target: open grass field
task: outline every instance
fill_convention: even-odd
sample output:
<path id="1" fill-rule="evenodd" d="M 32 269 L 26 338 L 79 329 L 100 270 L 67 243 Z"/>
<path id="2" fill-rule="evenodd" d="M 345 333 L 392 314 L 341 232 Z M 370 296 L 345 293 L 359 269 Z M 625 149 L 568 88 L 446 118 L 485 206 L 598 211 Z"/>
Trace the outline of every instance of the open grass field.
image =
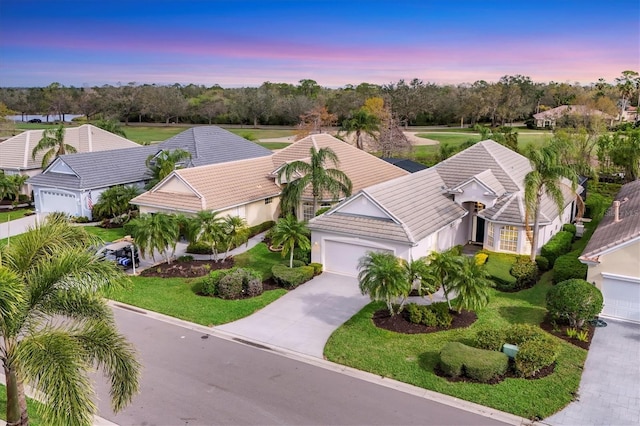
<path id="1" fill-rule="evenodd" d="M 372 373 L 379 376 L 391 378 L 420 387 L 515 414 L 530 419 L 547 417 L 571 402 L 578 387 L 587 351 L 559 339 L 562 349 L 553 374 L 537 380 L 509 378 L 495 385 L 461 382 L 450 382 L 434 373 L 439 357 L 439 352 L 446 343 L 452 341 L 470 343 L 479 329 L 488 328 L 498 329 L 516 323 L 540 324 L 545 314 L 545 297 L 551 286 L 551 274 L 547 273 L 535 287 L 515 293 L 492 292 L 490 305 L 478 312 L 478 321 L 470 327 L 428 334 L 400 334 L 377 328 L 371 318 L 374 312 L 383 307 L 383 303 L 371 303 L 342 326 L 332 335 L 325 347 L 325 355 L 328 360 Z"/>

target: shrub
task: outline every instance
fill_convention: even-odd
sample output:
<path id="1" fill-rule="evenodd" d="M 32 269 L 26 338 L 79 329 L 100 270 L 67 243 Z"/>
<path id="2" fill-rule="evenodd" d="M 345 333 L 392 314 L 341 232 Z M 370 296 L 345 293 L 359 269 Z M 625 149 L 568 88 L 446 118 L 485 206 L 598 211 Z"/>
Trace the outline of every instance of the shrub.
<path id="1" fill-rule="evenodd" d="M 88 223 L 89 221 L 88 217 L 84 216 L 81 216 L 74 218 L 74 222 L 77 223 Z"/>
<path id="2" fill-rule="evenodd" d="M 448 342 L 443 348 L 440 353 L 440 368 L 444 374 L 453 377 L 458 377 L 463 374 L 473 379 L 483 382 L 488 382 L 505 374 L 508 367 L 508 356 L 500 352 L 491 351 L 470 347 L 458 342 Z"/>
<path id="3" fill-rule="evenodd" d="M 506 344 L 505 331 L 502 329 L 486 329 L 478 331 L 476 335 L 474 341 L 474 347 L 487 350 L 501 351 L 505 342 Z"/>
<path id="4" fill-rule="evenodd" d="M 567 223 L 569 224 L 564 224 L 561 231 L 570 232 L 574 237 L 576 233 L 576 226 L 573 224 L 571 224 Z"/>
<path id="5" fill-rule="evenodd" d="M 515 367 L 516 371 L 520 376 L 527 377 L 533 376 L 543 368 L 548 366 L 554 363 L 558 357 L 560 346 L 550 337 L 545 337 L 527 341 L 519 345 L 519 350 L 515 357 Z"/>
<path id="6" fill-rule="evenodd" d="M 286 265 L 281 264 L 277 264 L 272 267 L 273 277 L 277 284 L 285 288 L 294 288 L 311 279 L 314 274 L 314 268 L 309 266 L 303 266 L 290 268 Z"/>
<path id="7" fill-rule="evenodd" d="M 436 313 L 432 310 L 425 306 L 426 309 L 422 309 L 422 314 L 420 323 L 428 327 L 434 327 L 438 326 L 438 318 Z"/>
<path id="8" fill-rule="evenodd" d="M 537 281 L 538 275 L 538 268 L 535 262 L 532 262 L 528 256 L 518 256 L 515 263 L 511 268 L 510 273 L 516 280 L 516 289 L 522 289 L 530 287 Z"/>
<path id="9" fill-rule="evenodd" d="M 323 270 L 323 265 L 319 263 L 311 263 L 308 265 L 314 268 L 314 274 L 317 275 L 321 274 Z"/>
<path id="10" fill-rule="evenodd" d="M 543 256 L 540 255 L 536 256 L 535 261 L 538 267 L 539 271 L 544 272 L 548 271 L 549 269 L 549 262 L 547 258 Z"/>
<path id="11" fill-rule="evenodd" d="M 488 254 L 482 252 L 478 252 L 475 256 L 476 263 L 479 265 L 484 265 L 489 257 Z"/>
<path id="12" fill-rule="evenodd" d="M 553 282 L 554 284 L 571 279 L 585 279 L 587 274 L 588 266 L 580 262 L 578 258 L 579 253 L 572 252 L 568 254 L 558 257 L 553 268 Z"/>
<path id="13" fill-rule="evenodd" d="M 505 337 L 506 343 L 513 344 L 519 346 L 528 341 L 544 338 L 548 335 L 540 328 L 536 326 L 529 324 L 513 324 L 506 329 L 505 333 Z"/>
<path id="14" fill-rule="evenodd" d="M 306 250 L 302 249 L 299 247 L 295 247 L 293 256 L 295 260 L 301 261 L 306 265 L 310 263 L 311 261 L 311 250 Z"/>
<path id="15" fill-rule="evenodd" d="M 305 262 L 304 262 L 300 260 L 294 259 L 292 263 L 294 268 L 304 266 L 306 265 Z M 287 260 L 283 260 L 281 263 L 286 266 L 289 267 L 290 263 L 288 259 Z"/>
<path id="16" fill-rule="evenodd" d="M 189 255 L 181 255 L 183 256 L 179 256 L 176 260 L 178 262 L 189 262 L 194 260 L 193 256 Z"/>
<path id="17" fill-rule="evenodd" d="M 319 216 L 324 213 L 330 210 L 332 208 L 330 207 L 324 207 L 319 209 L 318 209 L 315 214 L 316 217 Z"/>
<path id="18" fill-rule="evenodd" d="M 249 234 L 251 237 L 263 232 L 270 230 L 275 225 L 275 221 L 267 221 L 257 225 L 253 226 L 249 228 Z"/>
<path id="19" fill-rule="evenodd" d="M 437 326 L 442 327 L 449 327 L 453 321 L 453 317 L 450 312 L 448 306 L 446 302 L 437 302 L 427 306 L 429 309 L 435 313 L 437 320 Z"/>
<path id="20" fill-rule="evenodd" d="M 223 277 L 219 282 L 217 286 L 217 296 L 223 299 L 237 299 L 241 297 L 243 288 L 243 275 L 242 270 L 234 270 Z"/>
<path id="21" fill-rule="evenodd" d="M 569 232 L 564 231 L 560 231 L 549 240 L 546 244 L 542 246 L 541 251 L 541 255 L 548 259 L 550 268 L 551 266 L 552 268 L 555 262 L 558 257 L 570 251 L 573 238 L 573 234 Z"/>
<path id="22" fill-rule="evenodd" d="M 586 281 L 581 279 L 570 279 L 559 283 L 555 287 L 551 288 L 547 294 L 547 308 L 552 318 L 569 320 L 569 326 L 580 328 L 584 325 L 585 321 L 592 319 L 599 314 L 603 306 L 603 297 L 601 292 L 598 288 Z"/>
<path id="23" fill-rule="evenodd" d="M 188 253 L 195 254 L 206 254 L 210 255 L 212 254 L 212 250 L 210 245 L 206 243 L 198 241 L 199 242 L 193 242 L 189 243 L 186 249 L 187 254 Z"/>
<path id="24" fill-rule="evenodd" d="M 415 324 L 419 324 L 422 322 L 423 310 L 420 305 L 413 303 L 409 303 L 405 308 L 406 311 L 410 322 Z"/>
<path id="25" fill-rule="evenodd" d="M 220 280 L 225 276 L 232 270 L 218 270 L 208 273 L 210 274 L 201 281 L 200 292 L 204 295 L 209 296 L 213 296 L 217 295 L 217 291 Z"/>

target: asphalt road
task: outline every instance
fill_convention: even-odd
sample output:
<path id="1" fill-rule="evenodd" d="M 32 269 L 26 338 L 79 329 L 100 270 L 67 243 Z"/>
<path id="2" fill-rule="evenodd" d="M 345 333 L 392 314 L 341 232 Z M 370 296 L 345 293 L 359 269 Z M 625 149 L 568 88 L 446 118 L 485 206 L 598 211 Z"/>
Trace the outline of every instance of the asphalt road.
<path id="1" fill-rule="evenodd" d="M 116 307 L 114 311 L 120 330 L 135 344 L 144 367 L 140 393 L 129 407 L 115 416 L 109 408 L 108 389 L 103 378 L 98 378 L 99 415 L 121 425 L 265 425 L 269 424 L 290 425 L 501 425 L 505 424 L 494 419 L 410 394 L 238 342 L 204 334 Z"/>

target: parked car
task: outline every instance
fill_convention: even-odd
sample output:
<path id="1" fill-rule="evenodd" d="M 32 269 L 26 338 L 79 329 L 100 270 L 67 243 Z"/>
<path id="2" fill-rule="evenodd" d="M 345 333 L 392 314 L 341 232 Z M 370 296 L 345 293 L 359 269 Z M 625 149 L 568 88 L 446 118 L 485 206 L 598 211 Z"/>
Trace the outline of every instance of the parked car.
<path id="1" fill-rule="evenodd" d="M 137 251 L 131 242 L 124 241 L 108 244 L 98 251 L 98 255 L 102 256 L 107 260 L 115 262 L 124 269 L 128 269 L 132 267 L 135 259 L 135 266 L 139 267 L 139 256 Z"/>
<path id="2" fill-rule="evenodd" d="M 42 123 L 42 120 L 37 118 L 32 119 L 28 120 L 28 123 Z"/>

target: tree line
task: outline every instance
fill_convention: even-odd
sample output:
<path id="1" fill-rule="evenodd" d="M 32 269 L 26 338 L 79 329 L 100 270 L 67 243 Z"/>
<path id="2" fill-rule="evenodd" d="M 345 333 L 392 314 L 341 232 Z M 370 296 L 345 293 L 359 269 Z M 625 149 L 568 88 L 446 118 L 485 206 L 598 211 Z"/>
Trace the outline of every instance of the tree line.
<path id="1" fill-rule="evenodd" d="M 537 83 L 523 75 L 506 75 L 496 82 L 477 81 L 471 84 L 440 85 L 415 78 L 409 81 L 403 80 L 382 85 L 364 83 L 336 88 L 327 88 L 310 79 L 299 80 L 298 84 L 264 82 L 258 87 L 224 88 L 218 85 L 209 86 L 192 84 L 163 85 L 130 83 L 89 87 L 67 87 L 56 82 L 46 87 L 16 88 L 0 88 L 0 101 L 10 110 L 22 115 L 35 114 L 51 115 L 64 121 L 66 114 L 83 114 L 89 119 L 114 119 L 125 123 L 140 122 L 207 124 L 274 125 L 294 126 L 299 124 L 302 116 L 323 107 L 339 124 L 352 117 L 370 98 L 382 98 L 399 125 L 433 125 L 489 123 L 493 126 L 529 119 L 532 114 L 562 105 L 571 104 L 587 105 L 615 116 L 630 105 L 637 105 L 640 97 L 640 77 L 637 71 L 623 71 L 613 84 L 601 79 L 588 85 L 555 82 Z"/>

